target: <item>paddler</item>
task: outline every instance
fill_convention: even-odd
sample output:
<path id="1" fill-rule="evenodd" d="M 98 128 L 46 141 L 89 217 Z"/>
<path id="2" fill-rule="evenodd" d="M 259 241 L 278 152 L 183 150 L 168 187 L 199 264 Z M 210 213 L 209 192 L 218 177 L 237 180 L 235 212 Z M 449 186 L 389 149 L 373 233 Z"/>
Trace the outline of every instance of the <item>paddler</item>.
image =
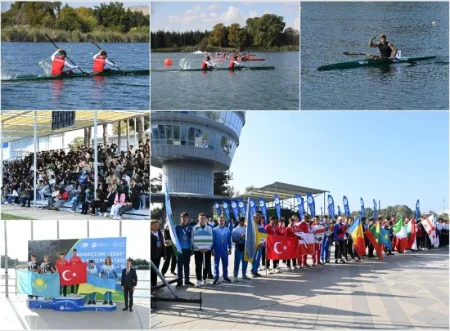
<path id="1" fill-rule="evenodd" d="M 235 67 L 243 67 L 243 64 L 237 61 L 238 57 L 237 55 L 234 55 L 234 59 L 229 62 L 229 69 L 233 69 Z"/>
<path id="2" fill-rule="evenodd" d="M 202 69 L 215 68 L 215 65 L 209 60 L 211 60 L 210 56 L 207 56 L 205 60 L 202 63 L 202 67 L 201 67 Z"/>
<path id="3" fill-rule="evenodd" d="M 51 56 L 52 64 L 52 68 L 51 75 L 53 76 L 64 75 L 68 75 L 73 74 L 72 70 L 64 71 L 63 72 L 64 67 L 68 67 L 71 69 L 78 69 L 78 66 L 73 65 L 69 63 L 69 62 L 65 60 L 66 56 L 67 55 L 65 51 L 61 49 L 57 49 L 53 55 Z M 59 54 L 59 56 L 56 55 Z"/>
<path id="4" fill-rule="evenodd" d="M 393 44 L 391 42 L 387 41 L 386 36 L 385 34 L 381 34 L 380 37 L 380 42 L 378 43 L 372 43 L 375 38 L 374 36 L 370 39 L 369 43 L 369 47 L 378 48 L 380 52 L 380 56 L 373 56 L 372 58 L 376 60 L 391 60 L 395 58 L 397 54 L 397 50 Z"/>
<path id="5" fill-rule="evenodd" d="M 111 62 L 107 57 L 107 52 L 103 49 L 98 53 L 93 56 L 94 63 L 93 61 L 93 72 L 96 73 L 107 71 L 111 71 L 111 68 L 104 69 L 106 63 L 112 67 L 117 67 L 117 65 Z"/>

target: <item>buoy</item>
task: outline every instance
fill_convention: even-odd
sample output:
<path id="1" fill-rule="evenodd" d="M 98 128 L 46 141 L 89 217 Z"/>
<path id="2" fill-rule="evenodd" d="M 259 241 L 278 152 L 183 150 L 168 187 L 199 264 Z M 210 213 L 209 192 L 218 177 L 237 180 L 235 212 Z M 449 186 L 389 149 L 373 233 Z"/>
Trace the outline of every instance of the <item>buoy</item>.
<path id="1" fill-rule="evenodd" d="M 432 25 L 436 25 L 436 21 L 434 21 L 433 20 Z"/>
<path id="2" fill-rule="evenodd" d="M 172 60 L 170 58 L 166 58 L 164 62 L 166 64 L 164 65 L 171 66 L 172 64 Z"/>

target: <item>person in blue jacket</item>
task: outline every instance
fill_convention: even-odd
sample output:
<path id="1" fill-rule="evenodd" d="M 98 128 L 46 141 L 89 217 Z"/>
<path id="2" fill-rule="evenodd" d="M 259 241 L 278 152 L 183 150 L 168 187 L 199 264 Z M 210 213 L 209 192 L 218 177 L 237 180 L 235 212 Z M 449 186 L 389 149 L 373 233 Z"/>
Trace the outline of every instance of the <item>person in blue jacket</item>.
<path id="1" fill-rule="evenodd" d="M 246 218 L 241 216 L 238 221 L 238 226 L 235 227 L 232 232 L 232 241 L 235 242 L 234 268 L 233 274 L 235 283 L 238 282 L 238 274 L 240 265 L 242 264 L 242 279 L 249 280 L 251 279 L 246 275 L 248 264 L 248 262 L 244 260 L 245 242 L 246 224 L 245 226 Z"/>
<path id="2" fill-rule="evenodd" d="M 181 219 L 181 223 L 175 227 L 175 231 L 182 251 L 177 258 L 177 282 L 176 289 L 180 288 L 182 286 L 183 274 L 183 270 L 184 272 L 185 285 L 194 286 L 196 285 L 191 282 L 189 277 L 190 271 L 190 264 L 192 249 L 191 244 L 192 226 L 188 224 L 189 218 L 188 213 L 184 212 L 180 215 Z"/>
<path id="3" fill-rule="evenodd" d="M 342 218 L 340 215 L 337 220 L 337 222 L 334 226 L 335 251 L 335 261 L 336 265 L 338 263 L 338 259 L 340 259 L 342 263 L 346 263 L 343 259 L 342 253 L 343 254 L 344 252 L 345 246 L 345 241 L 344 237 L 346 232 L 345 226 L 342 223 Z"/>
<path id="4" fill-rule="evenodd" d="M 219 279 L 219 266 L 221 260 L 222 262 L 223 276 L 223 280 L 228 283 L 231 283 L 231 281 L 228 277 L 228 257 L 231 253 L 231 234 L 229 228 L 225 226 L 225 220 L 223 216 L 219 216 L 219 225 L 213 229 L 213 234 L 212 255 L 214 256 L 215 268 L 215 272 L 213 285 L 217 284 Z"/>

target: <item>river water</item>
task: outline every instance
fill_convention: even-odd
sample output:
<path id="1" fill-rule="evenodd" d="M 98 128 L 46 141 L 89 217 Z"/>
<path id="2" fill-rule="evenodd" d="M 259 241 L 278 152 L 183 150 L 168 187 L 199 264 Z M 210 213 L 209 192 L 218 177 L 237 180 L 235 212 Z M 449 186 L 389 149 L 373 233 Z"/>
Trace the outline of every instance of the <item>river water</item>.
<path id="1" fill-rule="evenodd" d="M 275 70 L 251 71 L 241 71 L 231 72 L 227 71 L 205 72 L 152 72 L 151 110 L 299 110 L 299 52 L 253 53 L 258 58 L 265 58 L 265 61 L 251 62 L 244 62 L 245 66 L 275 66 Z M 193 68 L 201 68 L 201 63 L 205 57 L 201 54 L 177 53 L 152 53 L 151 57 L 152 69 L 163 68 L 165 58 L 171 58 L 173 62 L 172 69 L 179 69 L 181 61 Z M 226 67 L 229 62 L 221 63 L 220 67 Z"/>
<path id="2" fill-rule="evenodd" d="M 2 98 L 1 105 L 3 110 L 149 110 L 149 76 L 115 76 L 113 77 L 102 77 L 47 81 L 40 81 L 9 83 L 2 83 L 1 94 Z M 1 42 L 2 63 L 1 74 L 2 79 L 14 77 L 21 75 L 36 75 L 47 76 L 51 65 L 51 56 L 56 48 L 50 43 L 43 42 L 39 43 L 23 42 Z M 111 58 L 122 70 L 149 69 L 149 43 L 105 43 L 98 45 L 106 50 Z M 55 42 L 58 46 L 66 51 L 68 56 L 84 71 L 92 72 L 93 56 L 99 50 L 90 43 L 71 43 Z M 75 68 L 74 72 L 79 72 Z"/>
<path id="3" fill-rule="evenodd" d="M 302 2 L 301 8 L 301 110 L 443 110 L 449 108 L 449 20 L 449 2 L 328 2 L 310 3 Z M 374 35 L 378 41 L 381 33 L 386 34 L 388 39 L 400 50 L 403 56 L 415 56 L 436 55 L 436 59 L 418 62 L 415 66 L 404 64 L 392 65 L 388 68 L 372 67 L 327 71 L 317 71 L 318 66 L 364 58 L 345 56 L 343 52 L 348 51 L 377 54 L 379 49 L 368 47 L 369 40 Z"/>

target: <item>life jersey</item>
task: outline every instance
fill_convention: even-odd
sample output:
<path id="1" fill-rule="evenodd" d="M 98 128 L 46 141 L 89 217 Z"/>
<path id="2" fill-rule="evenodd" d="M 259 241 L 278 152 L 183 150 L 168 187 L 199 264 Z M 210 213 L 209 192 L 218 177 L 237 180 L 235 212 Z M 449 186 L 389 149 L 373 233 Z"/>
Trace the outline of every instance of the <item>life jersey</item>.
<path id="1" fill-rule="evenodd" d="M 378 47 L 380 52 L 381 58 L 388 58 L 390 57 L 392 53 L 392 49 L 390 48 L 389 43 L 387 40 L 386 43 L 384 45 L 380 43 L 379 42 Z"/>
<path id="2" fill-rule="evenodd" d="M 231 60 L 229 63 L 229 68 L 234 68 L 235 65 L 234 60 Z"/>
<path id="3" fill-rule="evenodd" d="M 312 229 L 315 234 L 315 243 L 322 243 L 324 238 L 325 232 L 325 228 L 323 225 L 319 224 L 318 225 L 314 225 L 313 224 Z"/>
<path id="4" fill-rule="evenodd" d="M 100 56 L 98 56 L 94 59 L 93 68 L 93 72 L 103 72 L 105 67 L 106 59 Z"/>
<path id="5" fill-rule="evenodd" d="M 207 60 L 204 60 L 202 63 L 202 69 L 206 69 L 208 67 L 207 64 Z"/>
<path id="6" fill-rule="evenodd" d="M 52 68 L 51 75 L 60 75 L 64 72 L 63 71 L 65 65 L 65 61 L 62 56 L 56 56 L 52 62 Z"/>

